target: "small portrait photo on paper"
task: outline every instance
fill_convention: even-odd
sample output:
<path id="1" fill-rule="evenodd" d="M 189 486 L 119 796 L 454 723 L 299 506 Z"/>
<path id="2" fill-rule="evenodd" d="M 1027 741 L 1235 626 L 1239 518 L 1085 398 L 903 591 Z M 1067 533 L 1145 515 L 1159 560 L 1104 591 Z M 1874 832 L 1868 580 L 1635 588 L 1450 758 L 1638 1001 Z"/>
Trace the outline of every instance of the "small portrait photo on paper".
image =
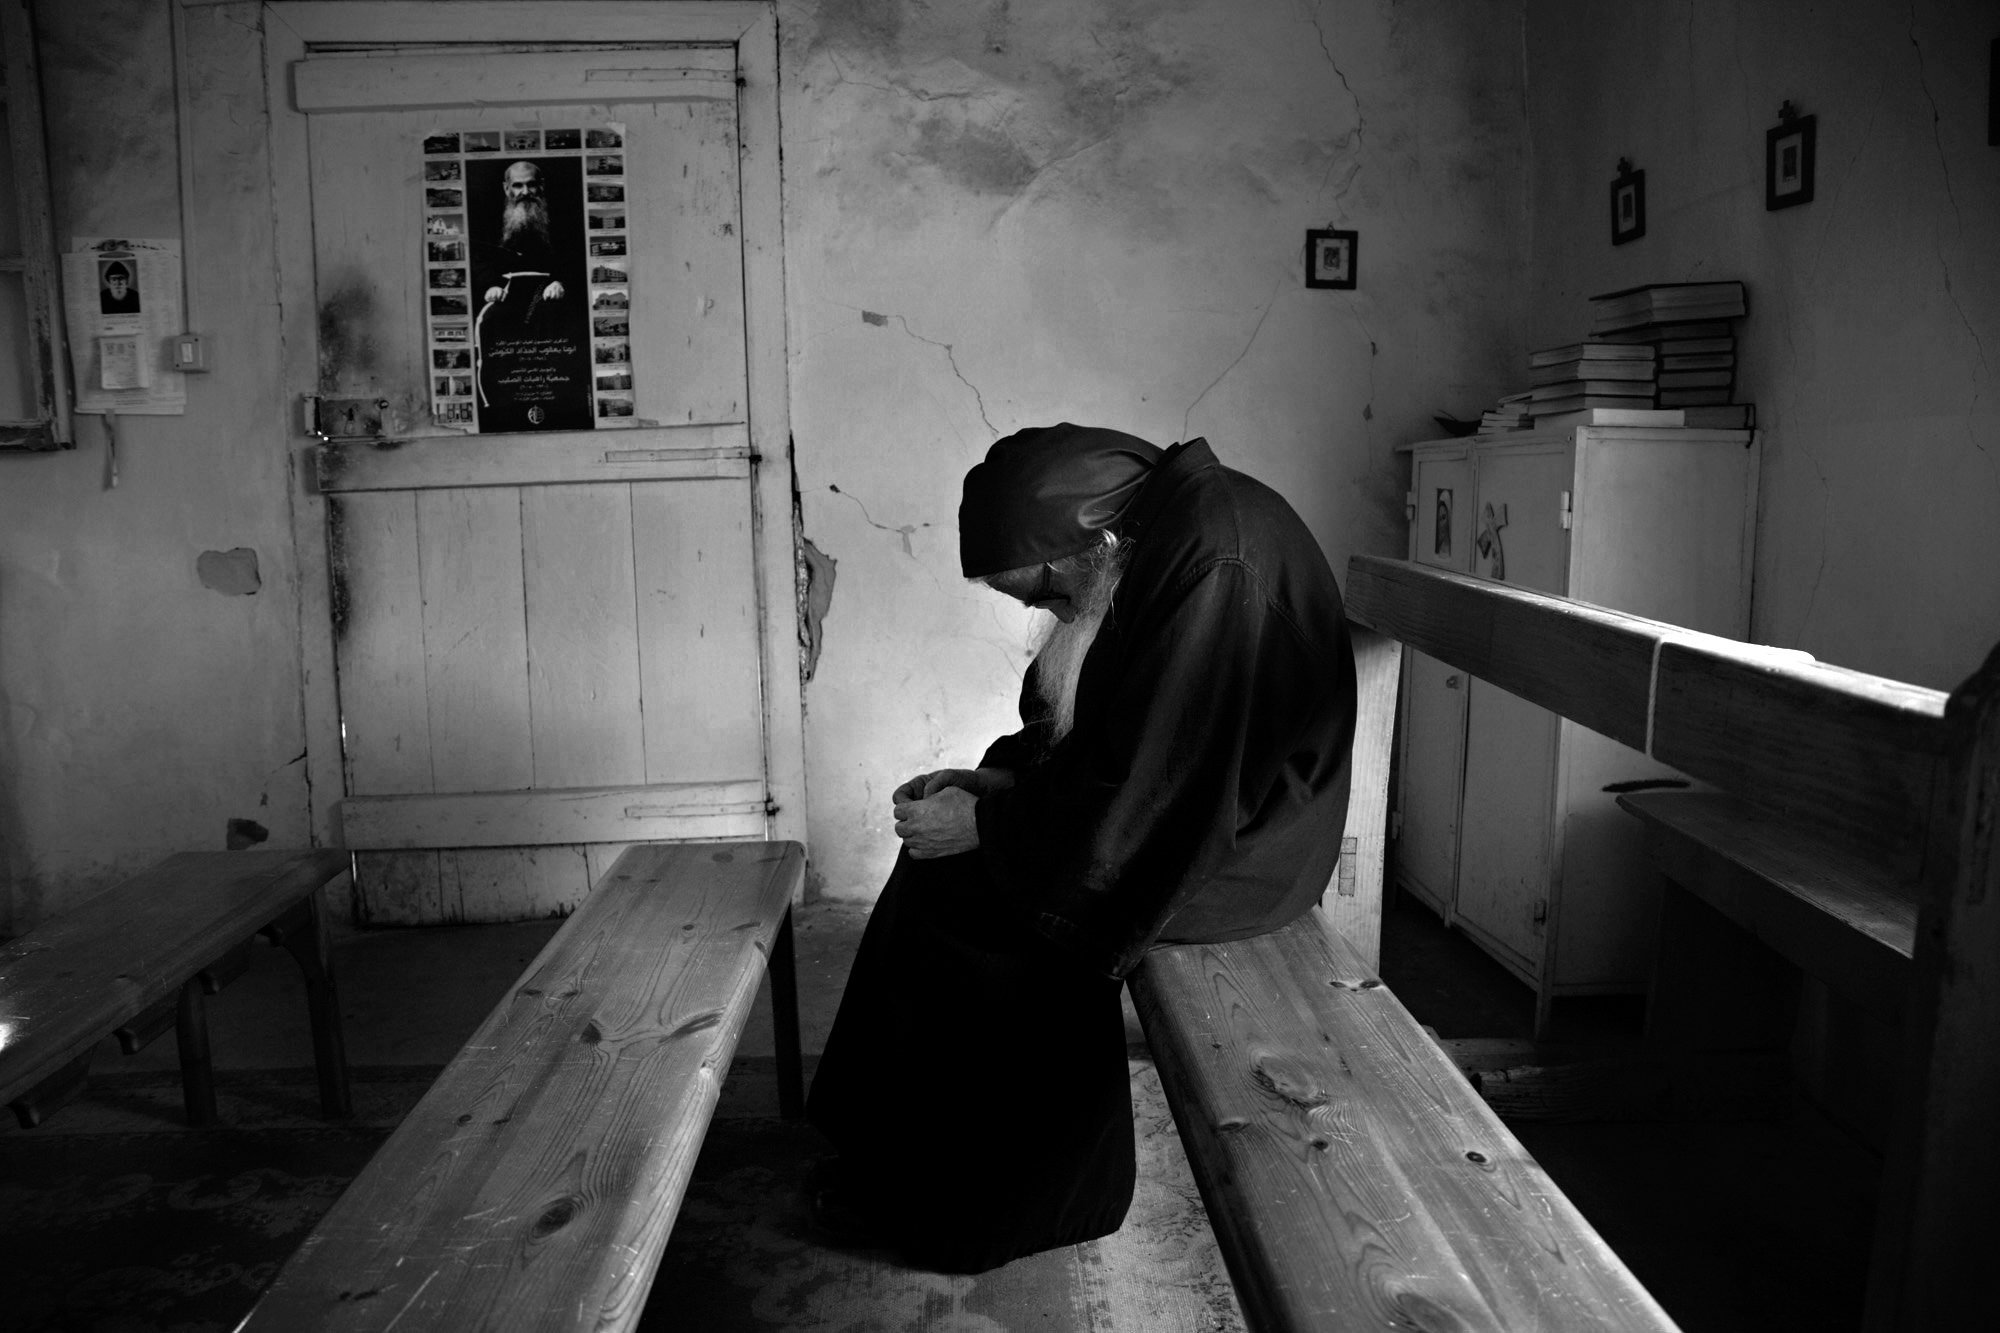
<path id="1" fill-rule="evenodd" d="M 137 261 L 132 259 L 99 260 L 98 268 L 100 313 L 106 314 L 136 314 L 142 311 L 141 300 L 137 279 Z"/>

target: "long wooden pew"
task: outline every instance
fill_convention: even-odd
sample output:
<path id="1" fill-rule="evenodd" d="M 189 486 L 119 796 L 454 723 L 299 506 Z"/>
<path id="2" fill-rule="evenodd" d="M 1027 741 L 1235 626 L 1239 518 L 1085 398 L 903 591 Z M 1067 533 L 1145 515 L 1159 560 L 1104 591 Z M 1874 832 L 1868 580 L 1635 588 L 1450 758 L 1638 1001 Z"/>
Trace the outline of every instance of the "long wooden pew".
<path id="1" fill-rule="evenodd" d="M 279 1273 L 239 1330 L 618 1330 L 635 1325 L 768 959 L 776 1011 L 782 1106 L 792 1116 L 801 1109 L 798 1033 L 792 973 L 790 904 L 804 873 L 804 851 L 794 842 L 700 842 L 638 845 L 624 852 Z"/>
<path id="2" fill-rule="evenodd" d="M 1355 628 L 1358 705 L 1351 795 L 1340 866 L 1320 906 L 1284 930 L 1246 940 L 1154 949 L 1132 976 L 1130 989 L 1245 1317 L 1261 1333 L 1313 1330 L 1590 1330 L 1670 1331 L 1672 1322 L 1376 974 L 1388 777 L 1401 648 L 1393 639 Z"/>
<path id="3" fill-rule="evenodd" d="M 351 1103 L 329 934 L 319 895 L 348 872 L 348 857 L 338 850 L 252 850 L 180 853 L 0 947 L 0 1098 L 29 1129 L 83 1089 L 98 1043 L 115 1034 L 124 1053 L 133 1053 L 171 1028 L 177 1033 L 186 1115 L 197 1126 L 215 1120 L 216 1104 L 205 1017 L 205 1000 L 243 970 L 253 938 L 260 935 L 291 951 L 304 977 L 323 1112 L 334 1119 L 351 1114 Z"/>
<path id="4" fill-rule="evenodd" d="M 1685 858 L 1676 872 L 1706 901 L 1853 993 L 1870 994 L 1900 1024 L 1903 1058 L 1870 1273 L 1866 1326 L 1880 1331 L 1979 1326 L 1990 1313 L 1990 1284 L 1982 1270 L 2000 1177 L 2000 915 L 2000 649 L 1950 695 L 1503 584 L 1396 560 L 1356 556 L 1346 583 L 1350 613 L 1362 623 L 1675 767 L 1723 792 L 1631 798 L 1627 804 L 1662 829 L 1661 856 Z M 1905 886 L 1908 906 L 1900 910 L 1884 884 Z"/>

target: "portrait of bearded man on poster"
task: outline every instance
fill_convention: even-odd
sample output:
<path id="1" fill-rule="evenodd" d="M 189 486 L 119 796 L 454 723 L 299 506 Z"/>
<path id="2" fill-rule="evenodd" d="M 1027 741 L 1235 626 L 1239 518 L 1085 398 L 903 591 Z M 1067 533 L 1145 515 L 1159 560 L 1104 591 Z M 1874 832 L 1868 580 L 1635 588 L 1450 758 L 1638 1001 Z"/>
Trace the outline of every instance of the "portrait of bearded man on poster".
<path id="1" fill-rule="evenodd" d="M 467 227 L 471 253 L 479 419 L 482 432 L 588 429 L 593 425 L 588 298 L 586 282 L 581 162 L 574 157 L 530 157 L 467 162 Z"/>

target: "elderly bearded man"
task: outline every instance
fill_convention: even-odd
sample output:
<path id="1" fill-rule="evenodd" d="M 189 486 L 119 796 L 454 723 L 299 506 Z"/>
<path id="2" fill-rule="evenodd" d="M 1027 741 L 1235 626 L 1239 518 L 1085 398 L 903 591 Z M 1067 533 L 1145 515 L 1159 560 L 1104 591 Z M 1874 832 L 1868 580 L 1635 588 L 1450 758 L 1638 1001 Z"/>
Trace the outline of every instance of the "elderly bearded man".
<path id="1" fill-rule="evenodd" d="M 1344 826 L 1355 703 L 1354 667 L 1339 592 L 1322 551 L 1294 510 L 1270 488 L 1221 465 L 1200 438 L 1163 451 L 1128 434 L 1065 424 L 1003 438 L 965 478 L 960 516 L 962 572 L 1056 619 L 1022 686 L 1022 729 L 993 743 L 977 766 L 912 777 L 894 795 L 902 855 L 871 916 L 809 1099 L 809 1116 L 839 1150 L 814 1181 L 813 1219 L 830 1239 L 890 1244 L 924 1266 L 967 1273 L 1116 1231 L 1130 1202 L 1136 1169 L 1119 984 L 1154 943 L 1232 940 L 1281 927 L 1314 905 L 1335 867 Z"/>

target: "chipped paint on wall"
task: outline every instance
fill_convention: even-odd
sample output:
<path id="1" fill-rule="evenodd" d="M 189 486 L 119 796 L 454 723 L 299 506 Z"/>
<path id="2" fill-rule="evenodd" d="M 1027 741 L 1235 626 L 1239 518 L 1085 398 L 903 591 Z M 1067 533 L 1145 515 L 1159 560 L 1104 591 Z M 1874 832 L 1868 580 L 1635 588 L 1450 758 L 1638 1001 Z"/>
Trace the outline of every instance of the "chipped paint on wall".
<path id="1" fill-rule="evenodd" d="M 202 585 L 214 591 L 230 595 L 254 595 L 261 589 L 261 582 L 257 554 L 252 548 L 238 547 L 228 551 L 210 550 L 202 552 L 197 558 L 196 567 L 197 576 Z"/>

